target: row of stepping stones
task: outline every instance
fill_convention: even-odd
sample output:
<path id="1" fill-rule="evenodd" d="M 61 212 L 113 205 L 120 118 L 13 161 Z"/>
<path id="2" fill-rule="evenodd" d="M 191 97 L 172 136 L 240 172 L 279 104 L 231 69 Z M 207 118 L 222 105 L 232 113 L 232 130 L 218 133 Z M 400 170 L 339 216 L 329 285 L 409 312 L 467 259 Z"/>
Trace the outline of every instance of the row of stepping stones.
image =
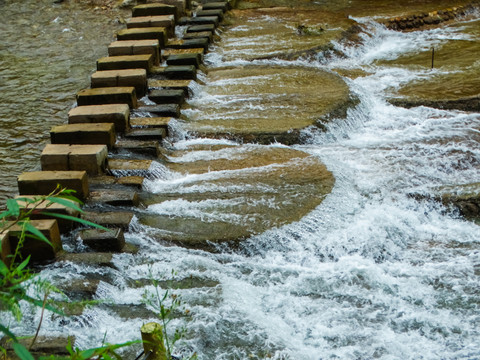
<path id="1" fill-rule="evenodd" d="M 109 232 L 94 229 L 78 230 L 78 235 L 91 252 L 110 256 L 115 252 L 128 251 L 123 237 L 134 215 L 132 208 L 139 206 L 138 191 L 142 188 L 145 177 L 151 176 L 152 163 L 159 157 L 161 141 L 168 135 L 169 120 L 180 117 L 180 108 L 190 94 L 192 85 L 217 28 L 229 7 L 229 2 L 204 0 L 196 9 L 189 8 L 190 4 L 185 0 L 169 0 L 173 5 L 157 3 L 145 3 L 132 8 L 132 17 L 127 22 L 127 28 L 119 31 L 116 40 L 108 46 L 108 56 L 97 60 L 97 70 L 91 77 L 91 88 L 77 92 L 77 106 L 68 113 L 68 124 L 56 126 L 51 129 L 51 143 L 45 146 L 40 159 L 42 171 L 25 172 L 18 176 L 19 197 L 32 197 L 49 194 L 58 186 L 75 190 L 77 197 L 85 203 L 82 214 L 60 204 L 36 204 L 39 211 L 48 206 L 48 211 L 77 216 L 110 228 Z M 56 260 L 92 261 L 92 253 L 76 254 L 62 252 L 61 234 L 71 234 L 75 224 L 68 220 L 46 219 L 42 215 L 32 223 L 49 238 L 53 247 L 37 241 L 27 240 L 23 248 L 23 256 L 31 255 L 31 262 L 42 262 Z M 7 262 L 18 241 L 19 228 L 12 228 L 9 232 L 2 234 L 2 259 Z M 185 30 L 181 39 L 175 38 L 176 25 L 181 25 Z M 105 262 L 105 256 L 100 256 L 100 262 Z M 31 204 L 19 203 L 28 208 Z"/>

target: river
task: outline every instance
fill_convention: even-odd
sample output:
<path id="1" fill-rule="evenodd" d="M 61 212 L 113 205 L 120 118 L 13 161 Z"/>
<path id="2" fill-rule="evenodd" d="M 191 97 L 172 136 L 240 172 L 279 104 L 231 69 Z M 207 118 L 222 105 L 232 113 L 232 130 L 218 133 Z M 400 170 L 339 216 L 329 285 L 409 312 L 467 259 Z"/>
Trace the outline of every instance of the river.
<path id="1" fill-rule="evenodd" d="M 322 133 L 312 126 L 302 132 L 303 143 L 288 148 L 308 153 L 321 160 L 335 176 L 334 188 L 321 204 L 297 221 L 271 228 L 250 236 L 235 247 L 216 243 L 214 252 L 192 249 L 157 241 L 158 231 L 137 220 L 126 240 L 140 247 L 137 254 L 119 254 L 114 257 L 114 268 L 97 269 L 73 264 L 54 265 L 43 270 L 42 275 L 55 281 L 94 278 L 101 279 L 95 298 L 107 301 L 67 320 L 51 316 L 44 321 L 43 332 L 51 334 L 74 334 L 80 347 L 98 345 L 104 337 L 112 343 L 139 338 L 139 326 L 151 316 L 141 303 L 144 290 L 153 290 L 146 280 L 150 271 L 156 276 L 169 278 L 172 268 L 176 271 L 180 286 L 176 291 L 189 310 L 189 315 L 175 318 L 170 326 L 187 326 L 187 334 L 179 349 L 196 351 L 200 359 L 480 359 L 480 278 L 480 226 L 431 200 L 420 200 L 415 194 L 434 195 L 438 186 L 478 183 L 480 163 L 479 135 L 480 117 L 478 113 L 440 110 L 427 107 L 401 108 L 387 102 L 393 89 L 436 72 L 449 72 L 448 68 L 405 67 L 392 64 L 404 54 L 414 54 L 457 40 L 480 41 L 478 32 L 464 32 L 468 28 L 480 29 L 480 20 L 469 20 L 454 26 L 404 33 L 388 30 L 367 16 L 356 20 L 364 30 L 364 42 L 354 45 L 335 43 L 335 48 L 347 56 L 304 60 L 261 60 L 262 64 L 289 67 L 293 65 L 348 74 L 362 72 L 362 76 L 344 76 L 350 90 L 359 100 L 356 106 L 348 110 L 347 118 L 333 119 Z M 216 204 L 177 200 L 146 209 L 158 214 L 168 210 L 170 217 L 190 216 L 197 218 L 221 217 L 210 208 Z M 231 141 L 185 137 L 185 129 L 180 122 L 171 146 L 180 149 L 193 145 L 232 145 Z M 232 60 L 220 47 L 206 57 L 210 68 L 244 65 L 246 60 Z M 190 177 L 177 173 L 148 183 L 152 192 L 166 189 L 168 178 L 184 190 L 192 181 Z M 3 100 L 1 116 L 25 103 L 34 109 L 34 100 L 18 95 Z M 32 137 L 8 146 L 8 152 L 28 149 Z M 72 91 L 61 88 L 54 103 L 70 102 Z M 201 152 L 203 157 L 230 157 L 232 152 L 218 153 L 221 149 Z M 26 64 L 28 71 L 17 76 L 28 84 L 31 65 Z M 21 157 L 25 164 L 38 153 L 27 151 Z M 31 314 L 23 324 L 35 324 L 40 314 Z M 2 173 L 20 160 L 13 156 L 10 163 L 2 166 Z M 80 67 L 78 76 L 82 79 L 88 75 L 88 70 Z M 74 249 L 80 245 L 71 239 L 66 249 Z M 43 141 L 47 130 L 34 134 Z M 18 111 L 15 121 L 20 121 L 26 113 Z M 9 182 L 17 172 L 9 171 L 6 178 Z M 55 26 L 56 14 L 47 26 Z M 195 96 L 205 97 L 201 87 Z M 215 100 L 220 104 L 225 98 L 218 96 Z M 267 103 L 260 111 L 269 111 Z M 75 64 L 78 58 L 68 58 Z"/>

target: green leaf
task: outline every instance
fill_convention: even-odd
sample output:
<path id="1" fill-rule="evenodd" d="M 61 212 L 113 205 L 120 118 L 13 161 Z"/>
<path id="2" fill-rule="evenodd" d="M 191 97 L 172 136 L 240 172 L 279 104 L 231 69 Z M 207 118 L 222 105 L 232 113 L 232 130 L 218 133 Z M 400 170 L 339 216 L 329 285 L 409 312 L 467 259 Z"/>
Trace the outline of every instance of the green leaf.
<path id="1" fill-rule="evenodd" d="M 44 215 L 48 215 L 50 216 L 59 218 L 73 221 L 89 226 L 108 231 L 112 231 L 112 230 L 102 226 L 89 221 L 84 219 L 75 217 L 68 215 L 56 213 L 48 212 L 43 212 Z"/>
<path id="2" fill-rule="evenodd" d="M 76 203 L 71 200 L 59 197 L 47 197 L 46 200 L 51 202 L 53 203 L 57 203 L 66 207 L 69 208 L 73 209 L 80 212 L 84 212 L 83 211 L 81 208 L 76 205 Z"/>
<path id="3" fill-rule="evenodd" d="M 12 199 L 8 199 L 6 203 L 7 207 L 7 208 L 13 216 L 18 217 L 20 213 L 20 209 L 18 204 L 16 200 Z"/>
<path id="4" fill-rule="evenodd" d="M 3 211 L 0 215 L 0 219 L 2 219 L 6 217 L 12 216 L 12 212 L 9 210 L 5 211 Z"/>
<path id="5" fill-rule="evenodd" d="M 43 241 L 52 246 L 53 246 L 49 240 L 45 237 L 45 235 L 32 225 L 32 224 L 28 222 L 26 223 L 25 224 L 25 229 L 29 232 L 34 235 L 34 237 L 38 239 L 39 240 Z"/>
<path id="6" fill-rule="evenodd" d="M 31 353 L 27 350 L 24 346 L 17 342 L 18 343 L 13 343 L 13 347 L 15 352 L 20 359 L 23 360 L 35 360 Z"/>
<path id="7" fill-rule="evenodd" d="M 30 259 L 30 254 L 21 264 L 16 267 L 15 271 L 20 272 L 18 271 L 22 271 L 28 264 Z"/>
<path id="8" fill-rule="evenodd" d="M 6 335 L 12 339 L 17 342 L 18 341 L 14 334 L 7 328 L 1 324 L 0 325 L 0 331 L 2 332 Z"/>
<path id="9" fill-rule="evenodd" d="M 81 358 L 85 359 L 89 359 L 90 358 L 94 355 L 96 354 L 97 349 L 89 349 L 82 351 L 80 354 Z"/>

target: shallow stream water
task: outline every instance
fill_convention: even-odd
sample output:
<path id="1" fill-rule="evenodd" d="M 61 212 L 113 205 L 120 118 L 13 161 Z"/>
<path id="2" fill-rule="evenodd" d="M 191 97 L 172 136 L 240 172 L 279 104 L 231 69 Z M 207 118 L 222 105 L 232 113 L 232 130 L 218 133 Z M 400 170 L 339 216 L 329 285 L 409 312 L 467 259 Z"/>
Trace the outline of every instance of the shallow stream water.
<path id="1" fill-rule="evenodd" d="M 349 110 L 346 119 L 333 119 L 322 133 L 313 127 L 303 130 L 304 144 L 291 147 L 320 159 L 335 176 L 335 186 L 321 204 L 298 221 L 261 231 L 234 247 L 217 245 L 217 251 L 209 252 L 168 245 L 158 241 L 160 231 L 136 221 L 126 240 L 139 246 L 139 253 L 114 255 L 115 267 L 98 269 L 70 264 L 55 265 L 43 271 L 43 275 L 59 282 L 94 278 L 101 279 L 95 298 L 107 301 L 67 320 L 51 316 L 44 321 L 43 331 L 50 334 L 75 334 L 78 347 L 95 346 L 103 340 L 118 342 L 138 339 L 140 324 L 152 318 L 148 308 L 141 304 L 143 291 L 153 289 L 147 280 L 150 272 L 156 277 L 168 277 L 172 268 L 177 272 L 178 291 L 190 313 L 172 321 L 172 326 L 187 326 L 186 340 L 179 346 L 186 352 L 193 349 L 201 359 L 480 359 L 480 227 L 432 201 L 420 201 L 411 194 L 434 194 L 435 187 L 478 182 L 480 163 L 479 137 L 480 114 L 446 111 L 423 107 L 408 109 L 391 106 L 386 99 L 390 91 L 408 82 L 429 76 L 429 69 L 384 64 L 407 53 L 413 55 L 432 46 L 461 39 L 479 41 L 478 35 L 462 32 L 472 24 L 402 34 L 387 30 L 369 18 L 355 18 L 367 34 L 362 45 L 350 46 L 334 44 L 346 57 L 326 60 L 321 56 L 305 64 L 304 60 L 288 62 L 272 61 L 275 66 L 304 66 L 342 73 L 364 73 L 361 77 L 345 78 L 350 89 L 359 98 L 359 105 Z M 222 199 L 218 205 L 213 197 L 209 203 L 190 201 L 161 201 L 148 211 L 205 220 L 222 217 L 211 207 L 236 207 Z M 230 148 L 241 146 L 224 140 L 193 139 L 180 136 L 171 143 L 178 150 L 204 145 L 198 154 L 202 159 L 235 158 L 236 152 Z M 214 51 L 206 58 L 211 68 L 237 65 L 226 55 L 226 62 Z M 185 193 L 193 182 L 181 173 L 174 173 L 175 185 Z M 160 192 L 169 186 L 166 178 L 151 181 L 150 188 Z M 24 324 L 35 324 L 39 313 L 26 317 Z M 201 182 L 194 191 L 213 191 L 210 184 L 202 189 Z M 267 102 L 258 112 L 269 112 Z M 73 240 L 66 249 L 79 247 Z M 225 98 L 219 95 L 215 100 L 220 104 Z"/>

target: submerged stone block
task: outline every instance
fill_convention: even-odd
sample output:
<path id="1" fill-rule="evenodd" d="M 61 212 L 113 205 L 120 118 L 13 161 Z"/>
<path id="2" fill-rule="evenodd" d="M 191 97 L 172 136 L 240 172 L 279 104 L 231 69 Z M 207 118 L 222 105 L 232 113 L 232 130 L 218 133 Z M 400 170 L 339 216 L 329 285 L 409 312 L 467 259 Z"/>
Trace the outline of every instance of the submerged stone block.
<path id="1" fill-rule="evenodd" d="M 117 40 L 121 41 L 126 40 L 158 40 L 160 48 L 162 48 L 165 46 L 168 35 L 168 30 L 164 27 L 150 27 L 146 28 L 133 28 L 120 30 L 117 34 Z"/>
<path id="2" fill-rule="evenodd" d="M 77 102 L 79 106 L 92 105 L 115 104 L 128 104 L 131 109 L 137 107 L 137 99 L 135 89 L 134 87 L 108 87 L 104 88 L 84 89 L 77 93 Z"/>
<path id="3" fill-rule="evenodd" d="M 110 70 L 124 70 L 139 69 L 143 69 L 149 73 L 154 63 L 153 54 L 141 54 L 137 55 L 125 55 L 104 57 L 97 60 L 97 70 L 101 71 Z"/>
<path id="4" fill-rule="evenodd" d="M 213 33 L 209 31 L 205 31 L 203 32 L 192 32 L 184 34 L 183 38 L 184 40 L 197 39 L 207 39 L 210 44 L 213 40 Z"/>
<path id="5" fill-rule="evenodd" d="M 166 137 L 166 132 L 164 128 L 150 128 L 148 129 L 132 129 L 128 132 L 125 135 L 126 138 L 132 140 L 148 141 L 151 140 L 161 141 L 162 139 Z"/>
<path id="6" fill-rule="evenodd" d="M 145 40 L 128 40 L 116 41 L 111 43 L 108 48 L 108 55 L 111 56 L 132 55 L 149 54 L 153 54 L 153 63 L 158 66 L 160 59 L 160 48 L 159 41 L 154 39 L 149 39 Z"/>
<path id="7" fill-rule="evenodd" d="M 167 57 L 166 61 L 167 65 L 171 66 L 174 65 L 191 65 L 195 66 L 195 69 L 199 67 L 202 61 L 202 55 L 197 53 L 186 53 L 182 54 L 172 54 Z"/>
<path id="8" fill-rule="evenodd" d="M 148 87 L 151 89 L 179 89 L 183 91 L 186 97 L 190 96 L 190 92 L 191 92 L 190 88 L 194 85 L 192 80 L 155 80 L 151 79 L 153 80 L 148 80 Z M 170 116 L 168 115 L 162 115 L 165 116 Z"/>
<path id="9" fill-rule="evenodd" d="M 168 126 L 169 122 L 174 118 L 170 117 L 149 117 L 147 118 L 143 117 L 141 118 L 133 118 L 131 119 L 131 123 L 132 127 L 147 127 L 155 128 L 157 127 L 164 128 L 168 134 Z"/>
<path id="10" fill-rule="evenodd" d="M 174 36 L 175 19 L 174 15 L 163 15 L 159 16 L 151 16 L 133 17 L 127 20 L 127 29 L 136 28 L 144 28 L 157 27 L 161 27 L 166 28 L 167 36 Z"/>
<path id="11" fill-rule="evenodd" d="M 26 259 L 27 256 L 31 255 L 30 262 L 43 262 L 53 260 L 58 252 L 63 249 L 58 225 L 56 220 L 52 219 L 47 219 L 45 220 L 31 220 L 30 223 L 32 225 L 38 230 L 50 241 L 51 245 L 41 240 L 26 237 L 20 252 L 22 259 Z M 22 233 L 22 227 L 18 225 L 14 225 L 8 230 L 10 244 L 9 245 L 11 251 L 15 251 Z"/>
<path id="12" fill-rule="evenodd" d="M 82 240 L 84 244 L 96 251 L 103 252 L 118 252 L 122 250 L 125 244 L 124 232 L 121 228 L 118 228 L 109 230 L 93 229 L 82 230 L 79 234 L 80 239 Z"/>
<path id="13" fill-rule="evenodd" d="M 150 112 L 150 113 L 160 117 L 173 117 L 178 118 L 180 115 L 180 106 L 177 104 L 160 104 L 162 105 L 147 106 L 141 107 L 140 106 L 139 111 L 146 112 Z"/>
<path id="14" fill-rule="evenodd" d="M 173 5 L 170 5 L 158 3 L 151 3 L 147 4 L 143 4 L 132 7 L 132 17 L 154 16 L 165 15 L 174 15 L 176 20 L 178 16 L 177 11 L 177 7 Z"/>
<path id="15" fill-rule="evenodd" d="M 197 73 L 195 65 L 170 65 L 172 66 L 161 67 L 157 67 L 153 69 L 152 73 L 154 74 L 170 80 L 196 80 Z"/>
<path id="16" fill-rule="evenodd" d="M 91 75 L 91 88 L 106 87 L 129 86 L 135 87 L 136 93 L 138 97 L 142 97 L 145 95 L 147 86 L 147 73 L 146 69 L 138 69 L 113 70 L 103 71 L 98 71 Z"/>
<path id="17" fill-rule="evenodd" d="M 58 184 L 59 185 L 64 188 L 71 189 L 77 193 L 73 194 L 82 201 L 86 199 L 89 193 L 88 182 L 88 177 L 86 171 L 35 171 L 33 172 L 25 172 L 18 176 L 18 187 L 20 195 L 47 195 L 56 189 Z"/>
<path id="18" fill-rule="evenodd" d="M 52 128 L 50 132 L 52 144 L 65 144 L 88 145 L 105 145 L 109 148 L 113 147 L 116 141 L 114 125 L 113 123 L 79 123 L 77 124 L 60 125 Z"/>
<path id="19" fill-rule="evenodd" d="M 220 20 L 218 16 L 202 16 L 200 17 L 189 17 L 191 18 L 184 17 L 179 20 L 179 24 L 182 25 L 199 25 L 212 24 L 216 27 L 218 27 Z"/>
<path id="20" fill-rule="evenodd" d="M 129 123 L 130 111 L 128 104 L 108 104 L 106 105 L 79 106 L 70 110 L 68 114 L 68 120 L 69 124 L 92 123 L 113 123 L 115 127 L 115 132 L 124 132 Z"/>
<path id="21" fill-rule="evenodd" d="M 209 31 L 211 32 L 215 31 L 215 25 L 213 24 L 203 24 L 201 25 L 192 25 L 187 27 L 186 33 L 190 33 L 201 32 Z"/>
<path id="22" fill-rule="evenodd" d="M 173 40 L 169 41 L 167 46 L 168 48 L 177 49 L 190 49 L 194 48 L 196 49 L 201 48 L 205 53 L 208 49 L 209 43 L 208 39 L 204 38 L 199 38 L 197 39 L 190 39 L 182 40 L 184 39 L 177 40 Z"/>
<path id="23" fill-rule="evenodd" d="M 161 89 L 159 90 L 151 90 L 148 95 L 149 99 L 157 104 L 168 104 L 172 103 L 177 104 L 182 104 L 185 100 L 185 95 L 183 90 L 179 89 Z"/>
<path id="24" fill-rule="evenodd" d="M 144 156 L 152 157 L 157 158 L 160 154 L 160 145 L 158 140 L 118 140 L 114 148 L 118 151 L 126 151 Z M 143 173 L 140 174 L 144 175 Z"/>
<path id="25" fill-rule="evenodd" d="M 97 191 L 92 191 L 88 200 L 88 203 L 93 204 L 105 204 L 113 206 L 124 206 L 133 207 L 138 206 L 139 202 L 138 196 L 137 192 L 133 191 L 118 190 L 110 189 L 104 189 Z"/>
<path id="26" fill-rule="evenodd" d="M 228 3 L 226 2 L 209 2 L 211 3 L 206 3 L 202 4 L 202 9 L 205 10 L 220 9 L 224 12 L 228 10 Z"/>
<path id="27" fill-rule="evenodd" d="M 90 221 L 105 227 L 119 227 L 124 230 L 128 230 L 130 223 L 133 219 L 134 213 L 130 211 L 121 211 L 97 212 L 87 211 L 81 214 L 81 218 L 85 220 Z"/>
<path id="28" fill-rule="evenodd" d="M 203 9 L 196 12 L 196 16 L 199 17 L 218 17 L 220 21 L 223 20 L 224 12 L 222 9 L 207 9 L 203 8 Z"/>

